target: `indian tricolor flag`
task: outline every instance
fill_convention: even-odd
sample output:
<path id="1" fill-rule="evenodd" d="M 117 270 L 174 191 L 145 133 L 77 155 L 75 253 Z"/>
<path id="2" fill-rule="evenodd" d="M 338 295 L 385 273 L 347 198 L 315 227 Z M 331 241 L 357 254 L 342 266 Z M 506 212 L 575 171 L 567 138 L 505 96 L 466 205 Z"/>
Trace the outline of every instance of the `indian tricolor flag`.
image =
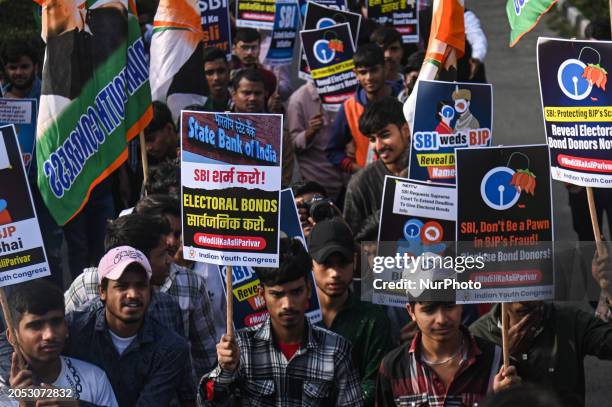
<path id="1" fill-rule="evenodd" d="M 435 0 L 433 6 L 433 15 L 430 36 L 423 67 L 418 78 L 430 80 L 434 79 L 440 68 L 445 68 L 456 67 L 457 60 L 463 56 L 465 47 L 464 9 L 463 0 Z"/>
<path id="2" fill-rule="evenodd" d="M 431 80 L 435 79 L 441 68 L 448 69 L 452 67 L 456 67 L 457 61 L 463 56 L 465 48 L 464 5 L 464 0 L 434 0 L 432 22 L 429 41 L 424 62 L 417 80 Z M 412 93 L 404 105 L 404 113 L 411 128 L 414 114 L 416 99 L 416 90 L 419 84 L 416 84 Z"/>
<path id="3" fill-rule="evenodd" d="M 46 43 L 42 80 L 42 93 L 38 118 L 36 148 L 39 189 L 46 204 L 58 224 L 63 225 L 76 215 L 85 205 L 93 188 L 107 177 L 127 159 L 127 142 L 137 136 L 148 124 L 152 116 L 148 63 L 133 0 L 37 0 L 42 7 L 42 36 Z"/>
<path id="4" fill-rule="evenodd" d="M 203 67 L 203 33 L 200 13 L 196 0 L 160 0 L 154 20 L 154 28 L 151 47 L 151 88 L 153 100 L 165 102 L 172 112 L 175 120 L 179 117 L 181 109 L 191 104 L 204 104 L 206 100 L 206 80 Z"/>

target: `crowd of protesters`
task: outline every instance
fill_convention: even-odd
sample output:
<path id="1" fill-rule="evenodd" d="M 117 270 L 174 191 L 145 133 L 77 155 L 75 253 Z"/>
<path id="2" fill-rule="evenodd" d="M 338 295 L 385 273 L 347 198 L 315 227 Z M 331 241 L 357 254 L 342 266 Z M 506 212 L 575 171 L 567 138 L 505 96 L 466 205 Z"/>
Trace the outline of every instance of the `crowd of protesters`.
<path id="1" fill-rule="evenodd" d="M 128 160 L 111 177 L 94 188 L 84 209 L 64 226 L 58 226 L 43 203 L 36 181 L 36 160 L 32 164 L 28 176 L 52 277 L 16 285 L 9 290 L 8 307 L 16 330 L 0 335 L 0 406 L 72 406 L 139 407 L 248 405 L 253 406 L 517 406 L 568 407 L 585 405 L 585 356 L 612 359 L 612 283 L 594 313 L 579 305 L 536 302 L 511 303 L 509 307 L 510 366 L 503 367 L 500 307 L 474 309 L 454 303 L 412 300 L 402 309 L 377 305 L 361 300 L 359 243 L 376 240 L 385 175 L 406 177 L 411 133 L 401 105 L 413 91 L 427 42 L 427 28 L 422 28 L 420 42 L 406 45 L 393 27 L 378 27 L 365 17 L 354 58 L 358 90 L 334 112 L 324 109 L 313 81 L 298 81 L 289 66 L 274 70 L 264 64 L 269 36 L 251 28 L 234 28 L 231 61 L 217 48 L 204 49 L 202 65 L 208 91 L 206 103 L 188 109 L 208 112 L 275 113 L 284 114 L 282 186 L 292 187 L 308 250 L 297 239 L 281 238 L 279 268 L 255 268 L 269 317 L 260 325 L 226 334 L 226 303 L 218 267 L 183 259 L 181 236 L 179 123 L 173 119 L 179 116 L 160 101 L 153 101 L 153 118 L 145 131 L 145 151 L 150 168 L 145 186 L 138 141 L 130 143 Z M 2 98 L 41 98 L 40 50 L 24 42 L 6 40 L 2 45 Z M 465 11 L 466 52 L 457 69 L 458 81 L 485 82 L 486 36 L 474 11 Z M 581 240 L 592 240 L 583 189 L 568 186 L 574 224 Z M 34 387 L 66 389 L 71 400 L 20 401 L 10 396 L 11 390 Z M 608 256 L 595 255 L 591 265 L 594 280 L 612 279 L 612 266 Z M 322 319 L 314 325 L 304 316 L 314 289 L 319 299 Z M 612 201 L 605 191 L 596 196 L 601 216 Z M 605 22 L 595 22 L 590 29 L 594 36 L 610 35 Z M 422 25 L 426 27 L 432 4 L 420 1 Z M 312 216 L 316 202 L 329 202 L 324 216 Z M 150 21 L 141 18 L 145 40 L 150 34 Z M 66 244 L 68 262 L 62 259 L 62 243 Z M 352 6 L 361 13 L 361 3 Z"/>

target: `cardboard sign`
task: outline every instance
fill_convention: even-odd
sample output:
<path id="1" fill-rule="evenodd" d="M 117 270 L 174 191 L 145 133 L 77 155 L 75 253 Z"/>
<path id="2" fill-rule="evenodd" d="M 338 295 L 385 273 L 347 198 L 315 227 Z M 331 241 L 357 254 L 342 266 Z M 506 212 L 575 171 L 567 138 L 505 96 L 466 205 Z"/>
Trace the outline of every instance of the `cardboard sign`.
<path id="1" fill-rule="evenodd" d="M 462 290 L 457 293 L 457 301 L 467 303 L 502 302 L 548 300 L 553 298 L 554 288 L 552 239 L 553 235 L 552 200 L 548 150 L 545 145 L 498 147 L 471 149 L 464 148 L 456 150 L 457 162 L 457 225 L 458 255 L 482 256 L 485 264 L 484 269 L 457 273 L 458 281 L 481 282 L 482 286 L 479 290 Z"/>
<path id="2" fill-rule="evenodd" d="M 266 56 L 266 63 L 270 65 L 283 65 L 290 64 L 293 59 L 293 52 L 298 29 L 300 21 L 298 4 L 296 0 L 278 0 L 276 4 L 276 12 L 270 47 Z"/>
<path id="3" fill-rule="evenodd" d="M 183 237 L 185 259 L 223 265 L 276 267 L 278 263 L 279 210 L 281 178 L 282 132 L 282 116 L 273 114 L 208 113 L 183 111 L 181 115 L 181 170 Z"/>
<path id="4" fill-rule="evenodd" d="M 576 41 L 540 38 L 537 47 L 538 69 L 547 143 L 551 154 L 551 172 L 553 179 L 581 186 L 612 188 L 612 94 L 607 83 L 607 73 L 612 67 L 612 42 L 594 41 Z"/>
<path id="5" fill-rule="evenodd" d="M 419 14 L 418 5 L 416 0 L 396 0 L 394 1 L 370 0 L 367 3 L 367 12 L 368 18 L 381 25 L 386 25 L 391 26 L 397 30 L 402 36 L 402 43 L 415 43 L 419 41 L 419 23 L 418 25 Z"/>
<path id="6" fill-rule="evenodd" d="M 377 252 L 378 256 L 394 257 L 397 253 L 402 257 L 405 253 L 412 258 L 416 257 L 426 253 L 442 256 L 454 248 L 456 228 L 455 222 L 456 216 L 456 192 L 454 187 L 449 185 L 426 183 L 386 175 L 385 180 L 378 238 L 379 245 Z M 375 289 L 372 295 L 372 303 L 401 307 L 405 307 L 407 299 L 405 290 L 385 290 Z M 385 269 L 384 274 L 378 274 L 374 277 L 387 281 L 398 281 L 402 276 L 403 270 L 395 270 Z M 447 242 L 454 242 L 450 246 Z"/>
<path id="7" fill-rule="evenodd" d="M 274 25 L 275 15 L 275 0 L 236 0 L 236 27 L 249 27 L 257 29 L 272 30 Z"/>
<path id="8" fill-rule="evenodd" d="M 350 27 L 351 37 L 353 40 L 353 48 L 358 39 L 361 21 L 361 15 L 347 11 L 338 10 L 337 7 L 326 7 L 316 2 L 307 2 L 306 7 L 306 12 L 304 18 L 303 30 L 313 30 L 327 28 L 339 24 L 348 23 Z M 300 78 L 305 80 L 310 79 L 310 71 L 304 50 L 303 44 L 300 52 L 301 60 L 298 75 Z"/>
<path id="9" fill-rule="evenodd" d="M 347 10 L 346 0 L 299 0 L 300 13 L 302 18 L 306 15 L 307 5 L 310 2 L 319 4 L 326 7 L 338 10 Z"/>
<path id="10" fill-rule="evenodd" d="M 455 184 L 454 152 L 456 148 L 490 146 L 492 139 L 493 107 L 492 100 L 492 84 L 457 83 L 420 80 L 418 84 L 415 117 L 412 126 L 412 148 L 410 149 L 409 178 L 424 181 L 430 181 Z"/>
<path id="11" fill-rule="evenodd" d="M 229 56 L 231 55 L 231 32 L 229 6 L 228 0 L 198 0 L 198 6 L 200 10 L 203 33 L 203 40 L 204 48 L 211 47 L 219 48 Z"/>
<path id="12" fill-rule="evenodd" d="M 321 29 L 302 31 L 300 33 L 302 44 L 310 69 L 310 73 L 318 92 L 324 109 L 334 111 L 339 110 L 341 104 L 355 93 L 358 83 L 357 79 L 353 71 L 354 66 L 353 59 L 354 50 L 349 25 L 345 23 Z"/>
<path id="13" fill-rule="evenodd" d="M 0 126 L 5 125 L 14 124 L 22 153 L 23 162 L 27 173 L 29 172 L 30 163 L 35 158 L 33 154 L 36 137 L 37 99 L 22 99 L 0 98 Z"/>
<path id="14" fill-rule="evenodd" d="M 14 126 L 0 126 L 0 183 L 1 187 L 0 192 L 0 287 L 19 283 L 50 275 L 50 269 L 48 265 L 41 234 L 30 191 Z"/>
<path id="15" fill-rule="evenodd" d="M 268 314 L 264 300 L 259 294 L 260 281 L 252 267 L 238 267 L 234 266 L 232 270 L 233 302 L 233 316 L 235 329 L 254 326 L 263 322 Z M 306 246 L 293 196 L 291 189 L 286 189 L 281 191 L 281 231 L 289 237 L 298 238 Z M 306 312 L 306 316 L 312 324 L 319 322 L 322 318 L 319 302 L 314 283 L 314 278 L 311 274 L 313 288 L 310 300 L 310 307 Z M 227 268 L 219 265 L 219 270 L 224 289 L 227 290 L 226 281 L 226 274 Z"/>

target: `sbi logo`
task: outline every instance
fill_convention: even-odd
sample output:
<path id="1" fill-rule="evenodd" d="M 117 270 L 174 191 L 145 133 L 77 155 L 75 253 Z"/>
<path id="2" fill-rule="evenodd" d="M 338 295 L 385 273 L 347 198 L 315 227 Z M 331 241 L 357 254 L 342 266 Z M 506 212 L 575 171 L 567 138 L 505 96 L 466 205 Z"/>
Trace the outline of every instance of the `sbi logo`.
<path id="1" fill-rule="evenodd" d="M 332 61 L 336 55 L 334 50 L 330 49 L 329 45 L 329 41 L 325 39 L 320 39 L 315 42 L 313 46 L 313 52 L 316 59 L 322 64 L 326 64 Z"/>
<path id="2" fill-rule="evenodd" d="M 530 0 L 514 0 L 514 6 L 516 15 L 518 16 L 521 14 L 522 10 L 526 5 L 529 1 Z"/>
<path id="3" fill-rule="evenodd" d="M 439 146 L 438 145 L 438 136 L 437 132 L 417 132 L 414 136 L 414 141 L 413 148 L 418 151 L 427 150 L 438 150 Z"/>

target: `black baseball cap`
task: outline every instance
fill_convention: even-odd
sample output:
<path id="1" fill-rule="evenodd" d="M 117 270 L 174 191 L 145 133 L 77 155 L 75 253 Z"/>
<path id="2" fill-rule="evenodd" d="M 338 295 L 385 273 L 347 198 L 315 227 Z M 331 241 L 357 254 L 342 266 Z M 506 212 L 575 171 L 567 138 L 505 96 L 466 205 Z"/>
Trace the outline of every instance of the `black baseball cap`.
<path id="1" fill-rule="evenodd" d="M 324 264 L 332 254 L 339 253 L 351 262 L 355 251 L 355 244 L 353 239 L 353 235 L 349 227 L 343 222 L 331 219 L 322 221 L 315 224 L 310 233 L 308 239 L 308 246 L 311 257 L 319 264 Z"/>

